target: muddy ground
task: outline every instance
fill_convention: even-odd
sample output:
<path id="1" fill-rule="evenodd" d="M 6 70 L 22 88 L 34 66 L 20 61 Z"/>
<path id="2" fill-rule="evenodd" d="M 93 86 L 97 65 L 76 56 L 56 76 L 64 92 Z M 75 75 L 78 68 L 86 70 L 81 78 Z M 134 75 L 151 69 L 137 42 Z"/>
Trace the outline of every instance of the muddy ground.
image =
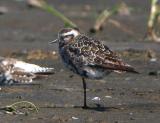
<path id="1" fill-rule="evenodd" d="M 0 123 L 73 123 L 93 123 L 159 123 L 160 121 L 160 62 L 160 44 L 150 41 L 144 41 L 143 38 L 145 34 L 147 21 L 149 14 L 149 6 L 150 4 L 148 0 L 125 0 L 126 4 L 131 7 L 131 14 L 127 16 L 121 15 L 116 15 L 111 18 L 119 23 L 126 29 L 119 28 L 112 23 L 106 23 L 103 31 L 95 34 L 89 34 L 89 29 L 93 26 L 95 19 L 99 12 L 106 8 L 110 8 L 118 2 L 117 0 L 103 0 L 99 1 L 91 0 L 76 0 L 58 1 L 60 0 L 48 1 L 77 24 L 82 32 L 93 36 L 103 40 L 111 49 L 115 51 L 127 62 L 136 68 L 141 74 L 132 74 L 128 73 L 124 74 L 112 74 L 99 81 L 87 80 L 87 101 L 90 108 L 86 110 L 82 109 L 81 107 L 83 103 L 83 93 L 81 79 L 80 77 L 65 69 L 60 60 L 57 51 L 57 45 L 50 46 L 47 42 L 57 38 L 57 32 L 63 27 L 63 23 L 57 18 L 41 10 L 33 8 L 29 8 L 23 0 L 0 0 L 0 6 L 4 6 L 9 10 L 5 13 L 0 15 L 0 56 L 12 57 L 41 65 L 55 68 L 55 74 L 47 78 L 40 80 L 36 80 L 33 84 L 27 85 L 23 85 L 1 86 L 0 95 L 0 107 L 4 107 L 18 101 L 29 101 L 35 104 L 39 108 L 39 112 L 37 113 L 32 112 L 26 115 L 22 114 L 12 115 L 0 110 Z M 54 55 L 50 55 L 52 51 L 54 51 Z"/>

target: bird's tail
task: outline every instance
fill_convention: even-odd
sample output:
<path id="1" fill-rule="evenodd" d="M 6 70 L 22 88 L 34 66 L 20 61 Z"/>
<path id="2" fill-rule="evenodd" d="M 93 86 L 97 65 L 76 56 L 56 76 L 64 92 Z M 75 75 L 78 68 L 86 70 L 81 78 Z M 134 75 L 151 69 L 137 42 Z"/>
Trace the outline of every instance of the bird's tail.
<path id="1" fill-rule="evenodd" d="M 127 65 L 125 66 L 116 67 L 118 68 L 115 70 L 114 71 L 119 73 L 124 72 L 128 72 L 138 74 L 140 73 L 134 69 L 134 68 L 129 65 Z"/>
<path id="2" fill-rule="evenodd" d="M 134 74 L 138 74 L 140 73 L 133 68 L 134 67 L 128 66 L 126 68 L 125 66 L 125 71 L 127 72 L 136 73 Z"/>

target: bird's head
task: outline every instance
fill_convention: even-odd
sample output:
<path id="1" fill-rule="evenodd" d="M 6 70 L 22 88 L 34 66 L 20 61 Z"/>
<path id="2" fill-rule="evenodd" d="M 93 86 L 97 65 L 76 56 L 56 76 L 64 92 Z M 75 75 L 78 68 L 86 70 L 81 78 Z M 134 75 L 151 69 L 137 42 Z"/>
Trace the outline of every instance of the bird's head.
<path id="1" fill-rule="evenodd" d="M 78 36 L 80 33 L 78 29 L 68 28 L 63 28 L 65 29 L 61 29 L 58 34 L 58 39 L 55 40 L 50 43 L 53 43 L 58 41 L 59 45 L 65 45 L 72 42 L 74 38 Z"/>

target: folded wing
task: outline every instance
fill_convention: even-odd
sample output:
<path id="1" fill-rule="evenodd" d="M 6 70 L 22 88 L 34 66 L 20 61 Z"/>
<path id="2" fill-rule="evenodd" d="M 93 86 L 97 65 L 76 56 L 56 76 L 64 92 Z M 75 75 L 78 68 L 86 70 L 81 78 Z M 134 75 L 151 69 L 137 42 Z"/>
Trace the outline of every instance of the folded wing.
<path id="1" fill-rule="evenodd" d="M 81 49 L 75 47 L 71 48 L 70 52 L 71 52 L 73 58 L 72 59 L 76 58 L 78 57 L 73 57 L 74 55 L 75 55 L 84 56 L 79 58 L 80 59 L 81 59 L 80 61 L 89 66 L 95 67 L 99 67 L 108 69 L 112 70 L 116 72 L 121 72 L 125 71 L 127 72 L 138 73 L 135 69 L 128 64 L 123 62 L 119 57 L 106 46 L 102 43 L 100 41 L 93 39 L 89 39 L 88 37 L 84 37 L 86 38 L 83 38 L 83 45 L 81 41 L 79 45 L 79 42 L 77 42 L 76 46 L 80 45 L 82 46 Z M 72 61 L 76 61 L 76 59 L 75 60 Z"/>

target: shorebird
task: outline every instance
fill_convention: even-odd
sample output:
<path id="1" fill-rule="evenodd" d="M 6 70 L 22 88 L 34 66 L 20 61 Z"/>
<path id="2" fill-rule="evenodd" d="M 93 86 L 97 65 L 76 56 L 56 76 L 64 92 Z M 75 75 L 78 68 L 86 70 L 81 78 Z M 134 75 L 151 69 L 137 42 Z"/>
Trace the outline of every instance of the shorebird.
<path id="1" fill-rule="evenodd" d="M 53 68 L 41 67 L 37 65 L 24 62 L 16 59 L 10 58 L 8 58 L 0 57 L 0 83 L 1 85 L 4 84 L 22 83 L 31 83 L 33 80 L 34 79 L 47 75 L 55 73 L 53 71 Z"/>
<path id="2" fill-rule="evenodd" d="M 84 103 L 83 108 L 87 108 L 88 107 L 86 101 L 86 83 L 85 79 L 87 78 L 92 79 L 101 79 L 105 76 L 112 72 L 115 72 L 120 73 L 125 72 L 138 73 L 135 69 L 128 64 L 123 62 L 118 56 L 99 40 L 91 38 L 81 33 L 80 32 L 79 30 L 71 28 L 64 28 L 58 33 L 58 37 L 56 40 L 49 42 L 52 43 L 58 42 L 59 46 L 59 53 L 65 65 L 72 71 L 77 74 L 81 76 L 82 78 L 84 93 Z"/>

